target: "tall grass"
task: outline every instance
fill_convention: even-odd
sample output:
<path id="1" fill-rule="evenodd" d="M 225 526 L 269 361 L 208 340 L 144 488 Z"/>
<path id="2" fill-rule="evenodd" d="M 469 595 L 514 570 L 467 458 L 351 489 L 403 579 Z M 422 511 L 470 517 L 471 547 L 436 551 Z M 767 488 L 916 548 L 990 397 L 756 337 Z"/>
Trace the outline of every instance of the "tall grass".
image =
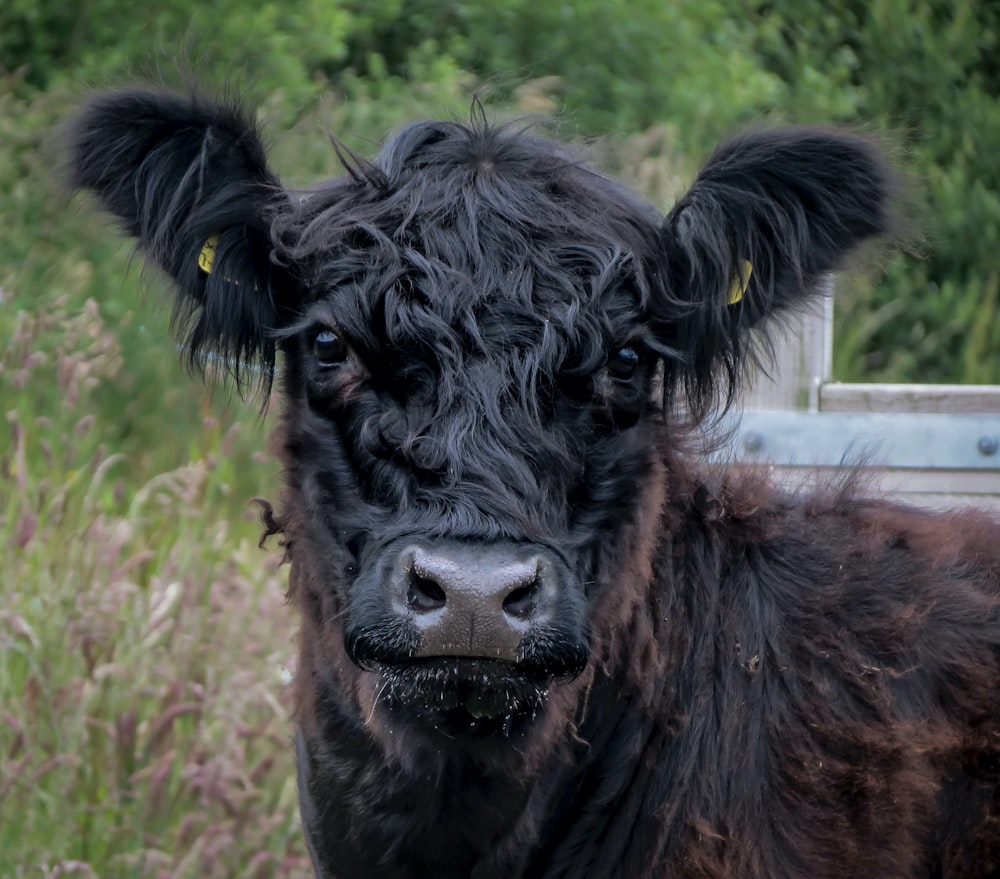
<path id="1" fill-rule="evenodd" d="M 134 462 L 107 444 L 95 399 L 123 368 L 117 341 L 90 300 L 81 311 L 64 303 L 39 313 L 20 313 L 0 359 L 7 441 L 0 449 L 0 544 L 3 548 L 3 586 L 0 590 L 0 876 L 11 879 L 70 875 L 112 877 L 305 877 L 310 873 L 297 822 L 287 690 L 293 654 L 293 622 L 283 602 L 284 580 L 276 555 L 259 550 L 253 511 L 233 517 L 233 489 L 276 481 L 275 467 L 260 453 L 260 424 L 205 418 L 182 464 L 163 473 L 142 474 Z M 58 405 L 38 408 L 57 393 Z"/>

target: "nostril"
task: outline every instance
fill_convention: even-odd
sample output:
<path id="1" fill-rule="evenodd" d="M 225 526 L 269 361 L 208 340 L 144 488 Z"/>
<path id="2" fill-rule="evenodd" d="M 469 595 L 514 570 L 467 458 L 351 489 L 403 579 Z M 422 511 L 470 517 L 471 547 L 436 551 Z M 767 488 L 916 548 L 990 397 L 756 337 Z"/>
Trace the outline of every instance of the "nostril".
<path id="1" fill-rule="evenodd" d="M 446 595 L 440 584 L 434 579 L 424 575 L 414 570 L 410 570 L 407 575 L 408 579 L 407 604 L 410 609 L 425 613 L 436 610 L 444 606 L 446 602 Z"/>
<path id="2" fill-rule="evenodd" d="M 520 620 L 528 620 L 532 615 L 536 605 L 536 599 L 540 584 L 537 575 L 530 580 L 509 592 L 503 601 L 502 606 L 505 613 Z"/>

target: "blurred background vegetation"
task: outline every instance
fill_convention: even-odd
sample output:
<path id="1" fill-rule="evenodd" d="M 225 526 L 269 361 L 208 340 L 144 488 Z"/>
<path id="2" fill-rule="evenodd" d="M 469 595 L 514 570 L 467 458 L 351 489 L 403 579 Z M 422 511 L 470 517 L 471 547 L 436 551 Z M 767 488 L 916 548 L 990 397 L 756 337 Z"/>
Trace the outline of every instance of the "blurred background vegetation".
<path id="1" fill-rule="evenodd" d="M 550 117 L 562 137 L 590 140 L 603 165 L 667 209 L 721 136 L 759 120 L 845 124 L 883 137 L 915 182 L 911 210 L 925 237 L 920 255 L 894 255 L 879 271 L 840 280 L 834 377 L 845 381 L 1000 382 L 1000 5 L 982 0 L 458 0 L 298 0 L 294 3 L 169 0 L 150 5 L 114 0 L 4 0 L 0 7 L 0 380 L 6 426 L 0 445 L 0 532 L 5 582 L 0 591 L 0 876 L 307 876 L 307 862 L 296 822 L 288 718 L 294 625 L 282 603 L 282 572 L 254 547 L 259 529 L 245 499 L 275 490 L 281 476 L 266 454 L 262 418 L 188 380 L 178 365 L 156 279 L 144 298 L 127 243 L 58 188 L 59 127 L 89 90 L 139 79 L 176 85 L 191 76 L 211 87 L 252 92 L 273 145 L 273 163 L 287 184 L 300 185 L 339 173 L 324 127 L 368 155 L 388 130 L 416 117 L 465 114 L 474 91 L 486 96 L 496 117 L 530 113 Z"/>
<path id="2" fill-rule="evenodd" d="M 1000 258 L 1000 6 L 980 0 L 681 0 L 586 0 L 494 2 L 426 0 L 260 2 L 165 0 L 153 8 L 111 0 L 7 0 L 0 10 L 0 182 L 6 223 L 0 246 L 0 281 L 8 301 L 29 306 L 56 289 L 52 274 L 73 273 L 77 298 L 97 294 L 102 312 L 115 324 L 136 310 L 131 287 L 122 287 L 117 241 L 82 211 L 70 211 L 52 193 L 54 128 L 87 88 L 138 78 L 178 81 L 178 65 L 212 86 L 235 84 L 257 96 L 282 176 L 297 185 L 337 171 L 321 125 L 370 154 L 387 130 L 421 114 L 463 114 L 471 91 L 489 92 L 495 113 L 533 112 L 558 118 L 563 137 L 600 137 L 605 164 L 666 207 L 718 139 L 742 125 L 764 119 L 845 124 L 884 135 L 915 182 L 914 218 L 926 237 L 919 258 L 896 256 L 878 283 L 845 283 L 838 313 L 836 377 L 842 380 L 1000 382 Z"/>

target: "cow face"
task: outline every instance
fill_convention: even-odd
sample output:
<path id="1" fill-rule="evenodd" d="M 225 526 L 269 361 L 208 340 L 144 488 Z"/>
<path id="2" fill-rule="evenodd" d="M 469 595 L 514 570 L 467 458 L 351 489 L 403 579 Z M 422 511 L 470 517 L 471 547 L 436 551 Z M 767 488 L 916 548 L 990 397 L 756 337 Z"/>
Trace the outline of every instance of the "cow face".
<path id="1" fill-rule="evenodd" d="M 752 326 L 799 301 L 859 240 L 886 231 L 887 176 L 867 143 L 844 135 L 800 129 L 750 134 L 717 151 L 689 192 L 666 218 L 581 164 L 575 156 L 516 127 L 423 122 L 397 134 L 374 164 L 351 160 L 346 177 L 304 193 L 287 193 L 267 168 L 255 129 L 237 109 L 160 93 L 130 92 L 101 97 L 81 116 L 73 135 L 76 184 L 93 190 L 178 286 L 178 308 L 189 314 L 191 356 L 210 346 L 229 358 L 239 379 L 247 362 L 262 362 L 267 377 L 279 348 L 284 360 L 281 447 L 289 481 L 282 521 L 291 556 L 293 587 L 304 610 L 303 659 L 309 684 L 354 700 L 359 717 L 388 719 L 455 739 L 501 739 L 526 732 L 543 712 L 549 687 L 582 672 L 595 640 L 614 638 L 599 616 L 608 604 L 646 601 L 639 572 L 651 565 L 651 543 L 639 540 L 644 520 L 658 520 L 676 396 L 698 417 L 738 384 Z"/>
<path id="2" fill-rule="evenodd" d="M 650 414 L 660 408 L 650 389 L 662 347 L 643 321 L 649 294 L 647 257 L 657 251 L 657 226 L 651 212 L 565 155 L 515 131 L 430 123 L 401 132 L 375 167 L 309 194 L 273 225 L 283 263 L 296 266 L 303 302 L 299 317 L 279 333 L 287 369 L 285 443 L 293 485 L 288 505 L 308 512 L 289 518 L 295 564 L 319 558 L 338 560 L 299 579 L 324 619 L 336 619 L 353 662 L 376 671 L 380 704 L 424 718 L 450 735 L 510 733 L 536 714 L 552 680 L 572 678 L 586 665 L 598 551 L 614 542 L 624 520 L 633 519 L 651 463 Z"/>

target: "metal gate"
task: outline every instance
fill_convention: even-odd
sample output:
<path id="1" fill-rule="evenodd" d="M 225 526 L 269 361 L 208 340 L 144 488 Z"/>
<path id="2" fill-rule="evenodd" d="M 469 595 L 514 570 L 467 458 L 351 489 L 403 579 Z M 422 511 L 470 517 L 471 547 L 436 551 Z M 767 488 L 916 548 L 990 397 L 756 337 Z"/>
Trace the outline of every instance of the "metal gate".
<path id="1" fill-rule="evenodd" d="M 800 316 L 779 345 L 772 377 L 759 376 L 746 396 L 741 420 L 735 428 L 731 448 L 722 454 L 740 461 L 767 462 L 775 467 L 779 476 L 800 480 L 805 471 L 822 471 L 861 462 L 881 490 L 930 506 L 952 506 L 970 503 L 1000 509 L 1000 386 L 857 384 L 836 383 L 831 379 L 833 330 L 832 298 L 825 298 L 821 312 Z"/>

